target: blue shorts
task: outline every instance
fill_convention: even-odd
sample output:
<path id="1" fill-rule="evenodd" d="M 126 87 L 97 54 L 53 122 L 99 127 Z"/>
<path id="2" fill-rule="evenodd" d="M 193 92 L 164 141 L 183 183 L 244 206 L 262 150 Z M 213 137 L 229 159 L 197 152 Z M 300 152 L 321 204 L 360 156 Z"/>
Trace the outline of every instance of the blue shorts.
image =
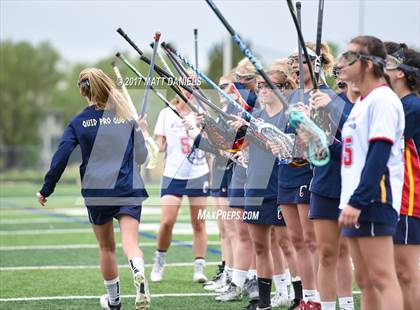
<path id="1" fill-rule="evenodd" d="M 281 205 L 282 204 L 309 204 L 310 202 L 310 198 L 309 185 L 302 185 L 302 186 L 295 188 L 284 188 L 280 186 L 278 188 L 277 204 Z"/>
<path id="2" fill-rule="evenodd" d="M 208 181 L 210 175 L 206 174 L 200 177 L 192 179 L 179 179 L 171 178 L 163 176 L 161 183 L 161 197 L 167 195 L 171 195 L 180 197 L 185 196 L 195 197 L 208 196 L 209 194 L 209 186 Z"/>
<path id="3" fill-rule="evenodd" d="M 128 215 L 132 217 L 140 222 L 141 213 L 142 207 L 140 206 L 90 206 L 87 207 L 89 220 L 91 224 L 100 225 L 106 224 L 111 221 L 115 218 L 117 218 L 121 215 Z"/>
<path id="4" fill-rule="evenodd" d="M 232 169 L 227 169 L 229 170 L 225 170 L 223 174 L 218 173 L 214 173 L 214 171 L 212 175 L 211 186 L 210 192 L 212 197 L 227 197 L 228 195 L 228 188 L 232 178 Z"/>
<path id="5" fill-rule="evenodd" d="M 360 222 L 360 224 L 356 226 L 350 227 L 343 227 L 341 231 L 342 236 L 347 237 L 369 237 L 390 236 L 394 236 L 396 229 L 396 225 L 389 224 L 385 224 L 369 222 Z"/>
<path id="6" fill-rule="evenodd" d="M 231 178 L 231 183 L 228 189 L 229 207 L 236 208 L 244 209 L 245 201 L 245 192 L 244 187 L 245 189 L 246 175 L 246 169 L 240 166 L 234 166 L 233 171 L 232 180 Z"/>
<path id="7" fill-rule="evenodd" d="M 260 204 L 250 203 L 253 199 L 251 198 L 246 198 L 246 202 L 245 206 L 244 211 L 250 214 L 249 212 L 254 212 L 256 215 L 258 211 L 258 217 L 250 219 L 245 217 L 243 222 L 250 224 L 262 224 L 280 226 L 287 226 L 282 215 L 281 210 L 277 203 L 277 199 L 270 199 L 264 198 Z"/>
<path id="8" fill-rule="evenodd" d="M 228 188 L 229 206 L 229 207 L 234 208 L 244 209 L 245 207 L 245 190 L 243 189 L 238 189 Z"/>
<path id="9" fill-rule="evenodd" d="M 394 236 L 394 244 L 403 245 L 420 245 L 420 218 L 404 215 L 400 215 L 397 225 L 396 232 Z"/>
<path id="10" fill-rule="evenodd" d="M 341 200 L 337 198 L 331 198 L 323 196 L 317 194 L 312 192 L 310 198 L 310 202 L 309 219 L 321 219 L 338 220 L 340 213 L 339 205 Z"/>

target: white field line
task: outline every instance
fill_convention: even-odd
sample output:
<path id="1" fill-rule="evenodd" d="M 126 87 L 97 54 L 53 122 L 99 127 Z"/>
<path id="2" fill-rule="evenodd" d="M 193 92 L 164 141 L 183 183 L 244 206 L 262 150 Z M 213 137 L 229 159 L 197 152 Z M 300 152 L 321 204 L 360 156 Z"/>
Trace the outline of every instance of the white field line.
<path id="1" fill-rule="evenodd" d="M 0 298 L 0 302 L 26 301 L 37 301 L 60 300 L 78 300 L 99 299 L 101 296 L 45 296 L 43 297 L 28 297 L 6 298 Z M 212 296 L 216 296 L 216 293 L 167 293 L 165 294 L 152 294 L 151 297 L 153 298 L 176 297 L 195 297 Z M 134 298 L 136 295 L 121 295 L 122 298 Z M 361 291 L 353 291 L 352 293 L 355 295 L 359 295 Z"/>
<path id="2" fill-rule="evenodd" d="M 83 269 L 99 269 L 99 265 L 73 265 L 75 266 L 69 265 L 51 265 L 47 266 L 26 266 L 4 267 L 0 267 L 0 271 L 21 271 L 42 270 L 60 270 Z M 166 263 L 164 267 L 185 267 L 194 266 L 193 262 L 184 262 L 180 263 Z M 206 266 L 215 266 L 220 262 L 206 262 Z M 128 263 L 123 265 L 118 265 L 118 268 L 129 268 Z M 152 267 L 153 264 L 145 264 L 145 267 Z"/>
<path id="3" fill-rule="evenodd" d="M 80 249 L 94 249 L 98 248 L 98 244 L 62 244 L 58 245 L 34 245 L 12 246 L 0 246 L 0 251 L 16 251 L 23 250 L 21 251 L 28 250 L 57 250 Z M 170 245 L 175 246 L 192 245 L 192 241 L 178 241 L 180 242 L 175 242 Z M 156 242 L 140 242 L 139 245 L 141 247 L 151 247 L 156 246 Z M 220 245 L 220 241 L 208 241 L 207 244 L 210 245 Z M 122 247 L 122 244 L 117 244 L 117 247 Z"/>
<path id="4" fill-rule="evenodd" d="M 83 233 L 92 233 L 92 228 L 76 228 L 56 229 L 50 228 L 52 229 L 43 229 L 21 230 L 0 230 L 0 236 L 5 235 L 32 235 L 55 234 L 60 234 Z M 174 234 L 187 235 L 192 234 L 192 229 L 191 224 L 187 223 L 176 223 L 173 232 Z M 140 231 L 148 231 L 157 232 L 159 227 L 159 223 L 140 223 L 139 228 Z M 217 223 L 212 221 L 206 223 L 207 234 L 211 234 L 213 235 L 218 234 L 218 230 Z M 120 231 L 116 226 L 115 231 Z"/>

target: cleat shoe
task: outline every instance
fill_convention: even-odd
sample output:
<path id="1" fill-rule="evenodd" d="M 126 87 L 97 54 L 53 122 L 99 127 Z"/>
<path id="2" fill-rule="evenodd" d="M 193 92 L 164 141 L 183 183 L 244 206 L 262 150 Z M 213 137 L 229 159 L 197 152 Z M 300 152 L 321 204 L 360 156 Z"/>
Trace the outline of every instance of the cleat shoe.
<path id="1" fill-rule="evenodd" d="M 203 288 L 208 291 L 213 291 L 225 285 L 224 280 L 224 274 L 222 273 L 215 276 L 212 281 L 207 281 L 204 285 L 203 283 Z"/>
<path id="2" fill-rule="evenodd" d="M 249 304 L 245 307 L 241 309 L 243 310 L 256 310 L 258 307 L 258 299 L 254 299 L 253 301 L 252 298 L 249 302 Z"/>
<path id="3" fill-rule="evenodd" d="M 298 299 L 293 299 L 293 300 L 289 308 L 287 309 L 290 310 L 304 310 L 305 308 L 305 302 L 304 302 L 302 298 L 302 300 Z"/>
<path id="4" fill-rule="evenodd" d="M 148 288 L 147 282 L 145 277 L 143 273 L 138 273 L 134 275 L 134 284 L 136 288 L 136 292 L 135 309 L 138 310 L 145 310 L 149 309 L 151 298 Z"/>
<path id="5" fill-rule="evenodd" d="M 289 306 L 289 302 L 288 297 L 283 294 L 280 293 L 282 292 L 276 292 L 276 293 L 271 300 L 271 303 L 272 307 L 284 307 Z"/>
<path id="6" fill-rule="evenodd" d="M 204 273 L 204 268 L 205 264 L 202 262 L 195 262 L 194 269 L 193 281 L 199 283 L 204 283 L 208 281 L 208 280 Z"/>
<path id="7" fill-rule="evenodd" d="M 122 309 L 121 302 L 117 305 L 111 305 L 109 302 L 109 297 L 107 294 L 100 296 L 100 301 L 101 309 L 104 310 L 118 310 Z"/>
<path id="8" fill-rule="evenodd" d="M 249 298 L 253 300 L 258 299 L 259 295 L 258 286 L 258 281 L 256 277 L 255 276 L 250 279 L 246 279 L 245 283 L 244 284 L 244 293 L 249 296 Z"/>
<path id="9" fill-rule="evenodd" d="M 158 256 L 154 256 L 156 257 L 152 260 L 154 261 L 151 274 L 150 273 L 150 278 L 152 282 L 158 282 L 162 281 L 164 269 L 165 267 L 165 261 L 164 257 Z"/>
<path id="10" fill-rule="evenodd" d="M 224 302 L 233 301 L 237 301 L 242 300 L 242 289 L 234 284 L 235 283 L 231 282 L 226 291 L 222 293 L 214 299 Z"/>
<path id="11" fill-rule="evenodd" d="M 224 266 L 219 264 L 218 266 L 218 270 L 216 274 L 211 281 L 207 281 L 207 282 L 203 284 L 203 288 L 208 291 L 213 291 L 225 285 L 225 280 L 224 282 L 226 275 L 225 276 Z"/>
<path id="12" fill-rule="evenodd" d="M 219 288 L 214 290 L 214 292 L 219 293 L 219 294 L 224 292 L 228 289 L 231 282 L 232 282 L 231 279 L 228 278 L 222 287 Z"/>

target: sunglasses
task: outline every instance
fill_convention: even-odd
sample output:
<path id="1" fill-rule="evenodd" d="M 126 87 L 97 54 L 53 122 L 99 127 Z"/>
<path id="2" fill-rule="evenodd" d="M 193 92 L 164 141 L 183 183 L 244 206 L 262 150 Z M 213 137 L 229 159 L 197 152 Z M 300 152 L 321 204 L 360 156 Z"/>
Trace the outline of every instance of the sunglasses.
<path id="1" fill-rule="evenodd" d="M 90 87 L 90 84 L 88 79 L 84 79 L 79 81 L 78 81 L 77 85 L 80 89 L 81 86 L 85 86 Z"/>
<path id="2" fill-rule="evenodd" d="M 386 67 L 385 67 L 388 71 L 400 69 L 400 67 L 403 63 L 404 60 L 401 58 L 391 55 L 387 55 L 386 62 Z"/>
<path id="3" fill-rule="evenodd" d="M 223 90 L 225 90 L 229 87 L 230 83 L 223 83 L 217 86 L 219 87 L 219 88 Z"/>
<path id="4" fill-rule="evenodd" d="M 237 81 L 241 81 L 243 83 L 248 83 L 253 81 L 254 79 L 255 81 L 256 75 L 251 74 L 247 75 L 243 75 L 236 73 L 235 72 L 235 76 Z"/>
<path id="5" fill-rule="evenodd" d="M 261 90 L 265 88 L 266 89 L 271 89 L 271 88 L 267 82 L 262 81 L 257 83 L 257 90 Z M 272 82 L 273 85 L 279 89 L 282 90 L 284 89 L 286 85 L 283 83 L 278 83 Z"/>
<path id="6" fill-rule="evenodd" d="M 299 62 L 299 57 L 296 55 L 292 55 L 294 56 L 289 56 L 288 59 L 288 64 L 291 65 L 296 62 Z M 304 57 L 302 57 L 302 62 L 303 64 L 307 64 L 306 58 Z M 316 57 L 312 56 L 309 56 L 309 57 L 311 61 L 315 60 Z"/>

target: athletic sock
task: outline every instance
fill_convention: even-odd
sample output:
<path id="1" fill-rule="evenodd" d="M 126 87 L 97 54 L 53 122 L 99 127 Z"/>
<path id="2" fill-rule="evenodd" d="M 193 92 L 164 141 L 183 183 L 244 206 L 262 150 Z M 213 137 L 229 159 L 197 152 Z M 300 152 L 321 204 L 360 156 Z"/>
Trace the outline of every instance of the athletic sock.
<path id="1" fill-rule="evenodd" d="M 287 267 L 285 270 L 286 278 L 287 285 L 291 285 L 293 283 L 291 283 L 292 281 L 290 271 Z"/>
<path id="2" fill-rule="evenodd" d="M 245 281 L 247 277 L 248 271 L 237 269 L 233 269 L 232 281 L 234 284 L 242 289 L 243 289 Z"/>
<path id="3" fill-rule="evenodd" d="M 194 261 L 194 264 L 197 265 L 205 265 L 205 259 L 201 257 L 196 257 Z"/>
<path id="4" fill-rule="evenodd" d="M 336 301 L 321 301 L 321 309 L 324 310 L 335 310 L 336 308 Z"/>
<path id="5" fill-rule="evenodd" d="M 295 277 L 293 278 L 292 279 L 292 283 L 295 295 L 295 299 L 296 299 L 300 300 L 303 299 L 303 294 L 302 283 L 300 277 Z"/>
<path id="6" fill-rule="evenodd" d="M 225 268 L 226 271 L 227 279 L 230 279 L 231 281 L 233 273 L 233 268 L 226 266 L 226 270 Z"/>
<path id="7" fill-rule="evenodd" d="M 319 302 L 319 299 L 317 290 L 307 290 L 303 289 L 303 298 L 305 302 L 310 301 Z"/>
<path id="8" fill-rule="evenodd" d="M 354 302 L 353 297 L 339 297 L 339 303 L 340 309 L 347 310 L 354 310 Z"/>
<path id="9" fill-rule="evenodd" d="M 138 273 L 140 273 L 144 274 L 144 262 L 143 258 L 138 257 L 134 257 L 129 260 L 129 264 L 131 268 L 131 270 L 133 274 L 134 275 Z"/>
<path id="10" fill-rule="evenodd" d="M 257 273 L 256 269 L 249 269 L 248 271 L 247 278 L 249 279 L 253 279 L 254 277 L 257 278 Z"/>
<path id="11" fill-rule="evenodd" d="M 274 275 L 273 276 L 273 281 L 275 285 L 276 291 L 277 292 L 278 292 L 283 296 L 287 297 L 288 296 L 287 289 L 287 277 L 286 273 L 282 273 L 284 274 Z"/>
<path id="12" fill-rule="evenodd" d="M 155 256 L 158 257 L 165 259 L 166 255 L 167 255 L 167 251 L 157 249 L 155 252 Z"/>
<path id="13" fill-rule="evenodd" d="M 271 297 L 270 295 L 271 293 L 272 279 L 262 278 L 258 278 L 258 283 L 259 297 L 258 306 L 259 308 L 263 308 L 270 307 L 271 303 Z"/>
<path id="14" fill-rule="evenodd" d="M 115 279 L 109 280 L 104 280 L 104 285 L 107 291 L 109 298 L 109 304 L 112 305 L 118 305 L 120 302 L 120 289 L 119 278 L 118 275 Z"/>

